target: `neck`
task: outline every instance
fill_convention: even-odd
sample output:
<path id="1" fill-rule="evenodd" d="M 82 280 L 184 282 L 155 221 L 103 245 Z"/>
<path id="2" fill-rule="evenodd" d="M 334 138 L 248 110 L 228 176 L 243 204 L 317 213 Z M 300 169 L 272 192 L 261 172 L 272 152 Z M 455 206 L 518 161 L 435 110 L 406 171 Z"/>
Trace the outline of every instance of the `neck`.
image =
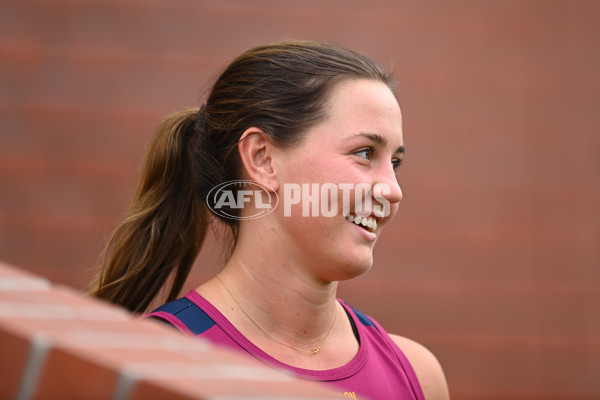
<path id="1" fill-rule="evenodd" d="M 224 282 L 243 308 L 266 329 L 279 337 L 283 336 L 300 341 L 309 341 L 329 330 L 332 323 L 332 319 L 336 312 L 336 298 L 337 282 L 321 282 L 306 275 L 300 267 L 276 262 L 273 258 L 257 260 L 250 259 L 236 251 L 231 258 L 222 272 L 221 277 Z"/>
<path id="2" fill-rule="evenodd" d="M 336 312 L 337 303 L 336 299 L 337 283 L 323 280 L 314 271 L 325 270 L 318 267 L 317 262 L 305 254 L 295 256 L 295 253 L 281 236 L 274 234 L 278 231 L 258 224 L 267 223 L 261 219 L 248 221 L 248 224 L 253 224 L 252 229 L 241 229 L 235 250 L 220 275 L 223 281 L 238 300 L 240 304 L 260 325 L 285 342 L 295 342 L 298 346 L 307 345 L 309 349 L 325 337 L 331 328 Z M 213 282 L 213 288 L 223 294 L 223 288 L 219 282 Z"/>
<path id="3" fill-rule="evenodd" d="M 254 230 L 255 236 L 248 240 L 241 233 L 234 253 L 219 276 L 200 286 L 197 291 L 223 313 L 228 320 L 252 342 L 261 349 L 284 363 L 302 368 L 327 369 L 342 365 L 350 360 L 358 350 L 358 343 L 355 338 L 349 321 L 343 317 L 344 310 L 336 300 L 337 282 L 331 282 L 319 277 L 320 265 L 308 256 L 296 257 L 276 238 L 266 238 L 261 230 Z M 317 357 L 310 354 L 311 349 L 321 346 Z M 312 261 L 311 265 L 304 265 L 296 260 Z M 303 350 L 297 351 L 290 346 Z"/>

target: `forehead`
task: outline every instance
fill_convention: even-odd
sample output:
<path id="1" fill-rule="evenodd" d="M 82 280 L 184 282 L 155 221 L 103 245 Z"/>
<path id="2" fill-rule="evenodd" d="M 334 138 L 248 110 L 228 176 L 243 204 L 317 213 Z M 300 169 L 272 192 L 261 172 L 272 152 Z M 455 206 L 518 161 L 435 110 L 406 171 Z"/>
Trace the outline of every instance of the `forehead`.
<path id="1" fill-rule="evenodd" d="M 327 116 L 321 127 L 330 127 L 336 130 L 338 135 L 349 136 L 359 133 L 367 133 L 380 135 L 393 142 L 402 142 L 402 117 L 400 108 L 394 95 L 388 86 L 381 82 L 372 80 L 346 80 L 336 85 L 330 96 L 327 108 Z"/>

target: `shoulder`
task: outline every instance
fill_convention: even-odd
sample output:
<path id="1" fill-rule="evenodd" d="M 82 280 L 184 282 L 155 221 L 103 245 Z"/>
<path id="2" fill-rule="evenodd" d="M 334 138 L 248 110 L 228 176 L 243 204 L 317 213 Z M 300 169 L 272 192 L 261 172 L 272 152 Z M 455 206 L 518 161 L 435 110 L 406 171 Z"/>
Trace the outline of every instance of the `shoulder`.
<path id="1" fill-rule="evenodd" d="M 407 338 L 390 334 L 390 337 L 403 352 L 410 362 L 416 374 L 426 399 L 431 400 L 444 400 L 449 399 L 449 394 L 446 379 L 442 367 L 437 359 L 427 348 L 416 342 Z"/>

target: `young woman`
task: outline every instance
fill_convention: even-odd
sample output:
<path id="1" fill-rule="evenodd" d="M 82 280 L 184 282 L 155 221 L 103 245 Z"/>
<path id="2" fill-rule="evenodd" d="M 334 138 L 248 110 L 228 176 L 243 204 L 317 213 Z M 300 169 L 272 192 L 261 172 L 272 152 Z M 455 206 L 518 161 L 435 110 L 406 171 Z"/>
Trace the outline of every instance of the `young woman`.
<path id="1" fill-rule="evenodd" d="M 106 249 L 103 266 L 91 293 L 137 312 L 144 312 L 165 282 L 171 281 L 168 303 L 148 315 L 171 323 L 180 331 L 245 351 L 268 364 L 289 370 L 300 377 L 328 382 L 363 399 L 444 399 L 449 397 L 443 371 L 434 356 L 421 345 L 400 336 L 390 335 L 375 321 L 336 298 L 337 282 L 361 275 L 371 268 L 373 247 L 383 228 L 393 218 L 402 196 L 395 174 L 404 154 L 400 108 L 393 93 L 391 79 L 378 64 L 345 48 L 315 42 L 286 42 L 251 49 L 232 62 L 213 85 L 205 105 L 173 115 L 159 127 L 147 155 L 138 188 L 127 219 L 117 228 Z M 175 301 L 201 246 L 210 223 L 224 223 L 230 227 L 234 242 L 229 260 L 217 276 Z M 278 206 L 262 213 L 268 199 L 278 196 Z M 215 200 L 216 189 L 228 187 L 225 199 Z M 227 213 L 220 212 L 219 206 L 230 204 Z M 256 190 L 241 189 L 250 182 Z"/>

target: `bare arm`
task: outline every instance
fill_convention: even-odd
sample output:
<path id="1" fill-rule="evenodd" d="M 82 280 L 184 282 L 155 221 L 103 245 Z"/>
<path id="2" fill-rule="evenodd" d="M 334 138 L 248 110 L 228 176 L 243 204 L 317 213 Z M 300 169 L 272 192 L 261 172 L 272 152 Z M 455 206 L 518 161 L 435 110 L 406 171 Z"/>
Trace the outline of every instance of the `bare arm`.
<path id="1" fill-rule="evenodd" d="M 416 374 L 421 386 L 426 399 L 429 400 L 449 400 L 449 391 L 444 373 L 440 364 L 434 355 L 426 348 L 420 344 L 404 337 L 393 335 L 389 335 L 404 353 L 410 362 Z"/>

